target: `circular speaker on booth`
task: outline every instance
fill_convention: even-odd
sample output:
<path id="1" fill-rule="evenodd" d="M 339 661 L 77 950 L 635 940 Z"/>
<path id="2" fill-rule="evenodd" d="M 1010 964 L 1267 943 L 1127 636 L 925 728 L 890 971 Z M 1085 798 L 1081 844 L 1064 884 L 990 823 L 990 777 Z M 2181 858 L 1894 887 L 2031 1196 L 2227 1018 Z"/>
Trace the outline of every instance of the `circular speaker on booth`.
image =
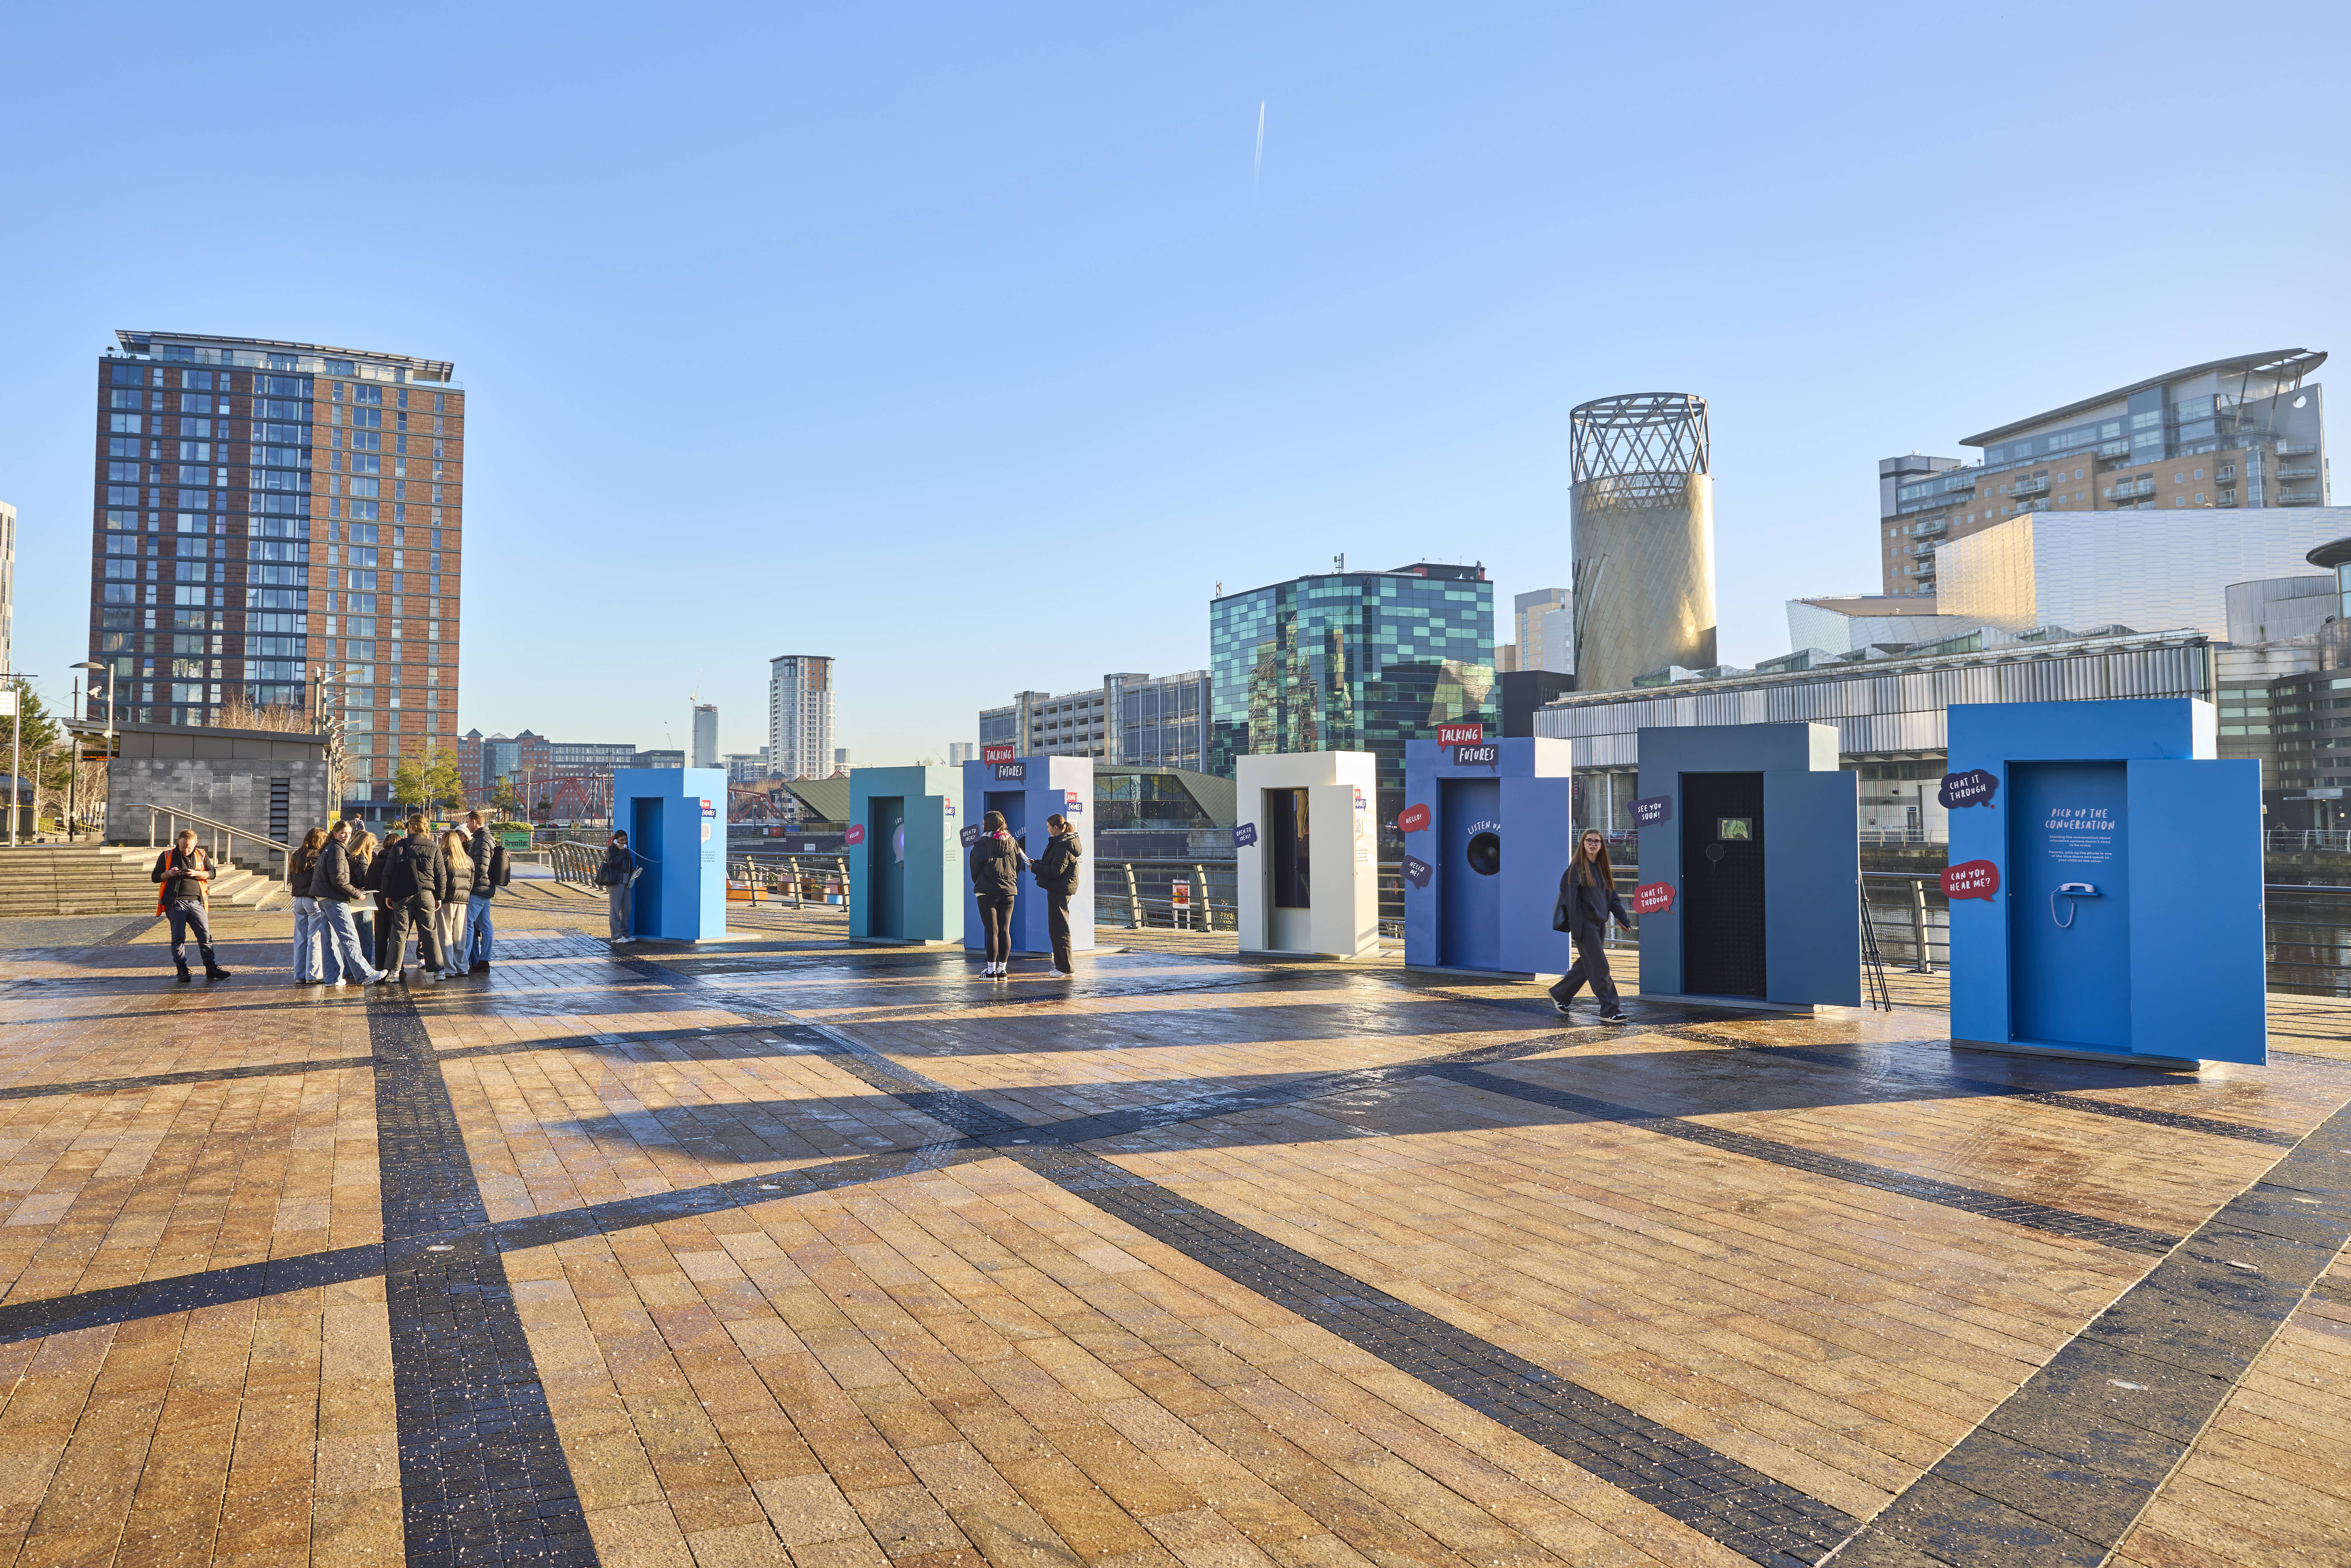
<path id="1" fill-rule="evenodd" d="M 1498 834 L 1491 831 L 1481 831 L 1472 836 L 1467 846 L 1466 858 L 1470 868 L 1480 875 L 1493 875 L 1498 873 L 1500 866 L 1500 841 Z"/>

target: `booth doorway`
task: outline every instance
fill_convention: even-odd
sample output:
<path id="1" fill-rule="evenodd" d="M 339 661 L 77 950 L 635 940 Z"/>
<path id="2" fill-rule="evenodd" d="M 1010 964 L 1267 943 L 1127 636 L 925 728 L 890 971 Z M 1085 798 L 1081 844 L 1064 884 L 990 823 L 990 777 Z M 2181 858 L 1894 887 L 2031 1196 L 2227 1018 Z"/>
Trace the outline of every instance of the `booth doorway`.
<path id="1" fill-rule="evenodd" d="M 1268 939 L 1271 949 L 1289 952 L 1311 952 L 1310 810 L 1308 790 L 1302 788 L 1266 789 L 1264 816 L 1270 840 L 1263 860 L 1267 869 Z"/>
<path id="2" fill-rule="evenodd" d="M 1019 789 L 986 792 L 983 811 L 993 810 L 1002 814 L 1008 831 L 1025 853 L 1029 852 L 1025 815 L 1026 792 Z"/>
<path id="3" fill-rule="evenodd" d="M 1441 836 L 1439 964 L 1443 967 L 1489 970 L 1500 967 L 1501 926 L 1500 832 L 1500 779 L 1447 779 L 1439 781 Z"/>
<path id="4" fill-rule="evenodd" d="M 658 936 L 662 929 L 664 869 L 655 852 L 663 846 L 662 831 L 664 799 L 638 798 L 632 802 L 631 847 L 645 868 L 632 889 L 631 936 Z"/>
<path id="5" fill-rule="evenodd" d="M 2127 765 L 2122 761 L 2012 762 L 2008 770 L 2009 852 L 2007 901 L 2011 955 L 2011 1040 L 2122 1051 L 2130 1050 L 2130 972 L 2126 825 Z M 2071 897 L 2057 891 L 2065 884 L 2095 888 L 2095 896 Z"/>
<path id="6" fill-rule="evenodd" d="M 872 936 L 904 939 L 906 907 L 903 835 L 905 812 L 904 797 L 871 797 L 867 801 L 866 848 L 867 884 L 873 904 L 867 927 Z"/>
<path id="7" fill-rule="evenodd" d="M 1767 995 L 1764 790 L 1761 772 L 1682 773 L 1680 792 L 1683 892 L 1683 989 L 1689 994 L 1762 998 Z"/>

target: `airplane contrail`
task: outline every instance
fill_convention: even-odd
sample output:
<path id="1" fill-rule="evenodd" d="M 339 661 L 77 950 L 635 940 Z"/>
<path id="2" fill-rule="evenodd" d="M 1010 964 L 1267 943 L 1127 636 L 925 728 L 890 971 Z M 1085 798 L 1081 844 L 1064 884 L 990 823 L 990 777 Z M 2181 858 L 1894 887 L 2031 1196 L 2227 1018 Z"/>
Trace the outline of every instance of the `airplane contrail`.
<path id="1" fill-rule="evenodd" d="M 1261 181 L 1261 172 L 1265 127 L 1265 101 L 1261 99 L 1259 118 L 1257 133 L 1255 159 L 1253 168 L 1252 198 L 1256 200 Z"/>

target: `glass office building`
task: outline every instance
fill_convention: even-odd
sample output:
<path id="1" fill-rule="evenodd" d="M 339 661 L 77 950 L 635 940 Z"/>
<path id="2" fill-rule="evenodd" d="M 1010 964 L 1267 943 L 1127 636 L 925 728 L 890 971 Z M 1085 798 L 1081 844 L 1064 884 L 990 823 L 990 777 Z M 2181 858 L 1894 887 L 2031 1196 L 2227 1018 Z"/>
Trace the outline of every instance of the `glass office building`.
<path id="1" fill-rule="evenodd" d="M 1434 737 L 1439 723 L 1480 722 L 1498 734 L 1493 589 L 1481 567 L 1420 562 L 1384 572 L 1346 572 L 1311 576 L 1215 599 L 1211 604 L 1211 706 L 1209 772 L 1230 779 L 1238 755 L 1336 749 L 1372 751 L 1378 758 L 1381 821 L 1389 822 L 1402 807 L 1405 742 Z"/>

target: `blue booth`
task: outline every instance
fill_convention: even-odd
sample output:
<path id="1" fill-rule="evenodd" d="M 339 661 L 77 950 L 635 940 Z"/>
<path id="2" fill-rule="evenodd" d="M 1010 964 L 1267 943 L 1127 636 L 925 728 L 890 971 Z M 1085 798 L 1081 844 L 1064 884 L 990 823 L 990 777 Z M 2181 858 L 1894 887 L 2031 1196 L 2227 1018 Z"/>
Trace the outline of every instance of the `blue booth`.
<path id="1" fill-rule="evenodd" d="M 630 845 L 641 871 L 633 890 L 631 935 L 643 938 L 688 941 L 720 938 L 726 932 L 726 776 L 723 769 L 626 768 L 613 771 L 612 821 L 630 835 Z"/>
<path id="2" fill-rule="evenodd" d="M 851 942 L 880 945 L 916 945 L 951 942 L 960 936 L 951 923 L 962 866 L 957 840 L 961 770 L 946 766 L 852 768 L 851 804 L 845 847 L 849 875 Z"/>
<path id="3" fill-rule="evenodd" d="M 1078 886 L 1070 902 L 1071 941 L 1073 953 L 1094 948 L 1093 865 L 1089 829 L 1095 789 L 1092 758 L 1036 755 L 1029 758 L 972 761 L 963 764 L 963 790 L 968 814 L 958 841 L 975 840 L 987 810 L 1002 812 L 1009 831 L 1031 858 L 1042 854 L 1049 834 L 1045 818 L 1053 812 L 1065 815 L 1087 849 Z M 1018 954 L 1050 954 L 1046 896 L 1024 873 L 1014 907 L 1011 947 Z M 964 946 L 973 952 L 984 951 L 986 946 L 964 856 L 957 855 L 956 873 L 961 883 Z"/>
<path id="4" fill-rule="evenodd" d="M 1405 805 L 1397 821 L 1405 838 L 1403 884 L 1406 964 L 1411 967 L 1521 975 L 1565 972 L 1574 960 L 1570 937 L 1552 929 L 1552 908 L 1574 844 L 1571 768 L 1572 743 L 1562 738 L 1517 737 L 1463 741 L 1408 740 L 1405 748 Z"/>
<path id="5" fill-rule="evenodd" d="M 2215 708 L 2190 698 L 1952 706 L 1949 710 L 1949 870 L 1952 1036 L 1957 1046 L 2183 1064 L 2199 1060 L 2266 1062 L 2263 867 L 2259 762 L 2217 759 Z"/>
<path id="6" fill-rule="evenodd" d="M 1825 724 L 1759 724 L 1640 728 L 1636 737 L 1640 796 L 1632 808 L 1639 836 L 1635 897 L 1626 901 L 1639 920 L 1641 996 L 1795 1009 L 1860 1005 L 1860 891 L 1857 774 L 1839 769 L 1837 729 Z"/>

